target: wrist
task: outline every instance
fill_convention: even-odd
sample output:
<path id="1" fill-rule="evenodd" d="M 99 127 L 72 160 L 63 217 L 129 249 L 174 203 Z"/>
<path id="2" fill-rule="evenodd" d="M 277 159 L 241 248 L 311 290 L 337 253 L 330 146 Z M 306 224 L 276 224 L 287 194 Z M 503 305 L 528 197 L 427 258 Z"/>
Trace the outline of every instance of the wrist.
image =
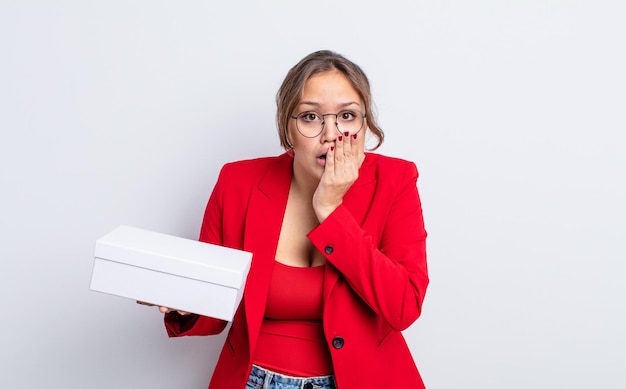
<path id="1" fill-rule="evenodd" d="M 337 209 L 341 203 L 338 204 L 334 205 L 319 206 L 315 207 L 314 206 L 314 210 L 318 220 L 321 223 Z"/>

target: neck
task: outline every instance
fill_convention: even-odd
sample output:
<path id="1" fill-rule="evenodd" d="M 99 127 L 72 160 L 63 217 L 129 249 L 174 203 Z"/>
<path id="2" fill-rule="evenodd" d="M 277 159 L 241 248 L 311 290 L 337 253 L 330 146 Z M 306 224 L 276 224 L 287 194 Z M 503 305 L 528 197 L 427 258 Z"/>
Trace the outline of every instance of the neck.
<path id="1" fill-rule="evenodd" d="M 319 184 L 319 180 L 311 178 L 304 178 L 300 175 L 294 170 L 293 173 L 291 183 L 291 190 L 307 198 L 312 199 L 315 192 Z"/>

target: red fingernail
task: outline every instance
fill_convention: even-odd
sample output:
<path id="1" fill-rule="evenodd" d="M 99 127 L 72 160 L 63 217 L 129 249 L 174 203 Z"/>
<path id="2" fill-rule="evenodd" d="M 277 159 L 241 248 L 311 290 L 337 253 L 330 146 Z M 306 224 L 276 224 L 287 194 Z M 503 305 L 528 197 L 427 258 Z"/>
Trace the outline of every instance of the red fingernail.
<path id="1" fill-rule="evenodd" d="M 339 136 L 338 139 L 338 141 L 342 141 L 343 137 L 341 136 Z"/>
<path id="2" fill-rule="evenodd" d="M 334 146 L 331 146 L 330 150 L 333 151 L 334 151 Z"/>
<path id="3" fill-rule="evenodd" d="M 353 137 L 353 139 L 357 139 L 357 134 L 354 134 Z"/>
<path id="4" fill-rule="evenodd" d="M 349 132 L 347 131 L 343 133 L 345 134 L 344 135 L 347 137 L 349 136 Z"/>

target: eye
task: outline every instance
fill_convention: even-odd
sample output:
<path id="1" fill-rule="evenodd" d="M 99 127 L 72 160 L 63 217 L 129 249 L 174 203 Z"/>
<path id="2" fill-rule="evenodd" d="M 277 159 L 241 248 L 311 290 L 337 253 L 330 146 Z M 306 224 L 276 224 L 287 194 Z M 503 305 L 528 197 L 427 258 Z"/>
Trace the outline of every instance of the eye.
<path id="1" fill-rule="evenodd" d="M 343 122 L 347 122 L 352 121 L 358 116 L 352 111 L 343 111 L 338 114 L 338 119 Z"/>
<path id="2" fill-rule="evenodd" d="M 300 119 L 306 122 L 316 122 L 321 120 L 320 116 L 315 112 L 304 112 L 303 114 L 302 112 L 299 116 Z"/>

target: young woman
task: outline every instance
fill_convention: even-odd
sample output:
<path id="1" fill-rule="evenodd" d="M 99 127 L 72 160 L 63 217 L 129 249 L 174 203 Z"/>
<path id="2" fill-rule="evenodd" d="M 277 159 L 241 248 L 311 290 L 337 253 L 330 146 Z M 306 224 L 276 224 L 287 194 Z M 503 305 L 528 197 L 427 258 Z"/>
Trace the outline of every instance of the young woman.
<path id="1" fill-rule="evenodd" d="M 253 252 L 253 259 L 242 301 L 235 316 L 209 387 L 213 389 L 234 388 L 322 388 L 326 389 L 389 388 L 424 388 L 422 381 L 401 332 L 419 318 L 428 281 L 425 247 L 426 235 L 416 183 L 418 174 L 414 163 L 365 151 L 365 139 L 368 134 L 377 139 L 376 149 L 383 142 L 383 134 L 374 117 L 368 79 L 359 67 L 339 54 L 321 50 L 305 57 L 289 71 L 277 95 L 277 121 L 281 144 L 287 150 L 283 155 L 225 164 L 208 203 L 199 240 Z M 203 335 L 218 334 L 227 324 L 217 319 L 184 313 L 161 307 L 169 336 Z"/>

